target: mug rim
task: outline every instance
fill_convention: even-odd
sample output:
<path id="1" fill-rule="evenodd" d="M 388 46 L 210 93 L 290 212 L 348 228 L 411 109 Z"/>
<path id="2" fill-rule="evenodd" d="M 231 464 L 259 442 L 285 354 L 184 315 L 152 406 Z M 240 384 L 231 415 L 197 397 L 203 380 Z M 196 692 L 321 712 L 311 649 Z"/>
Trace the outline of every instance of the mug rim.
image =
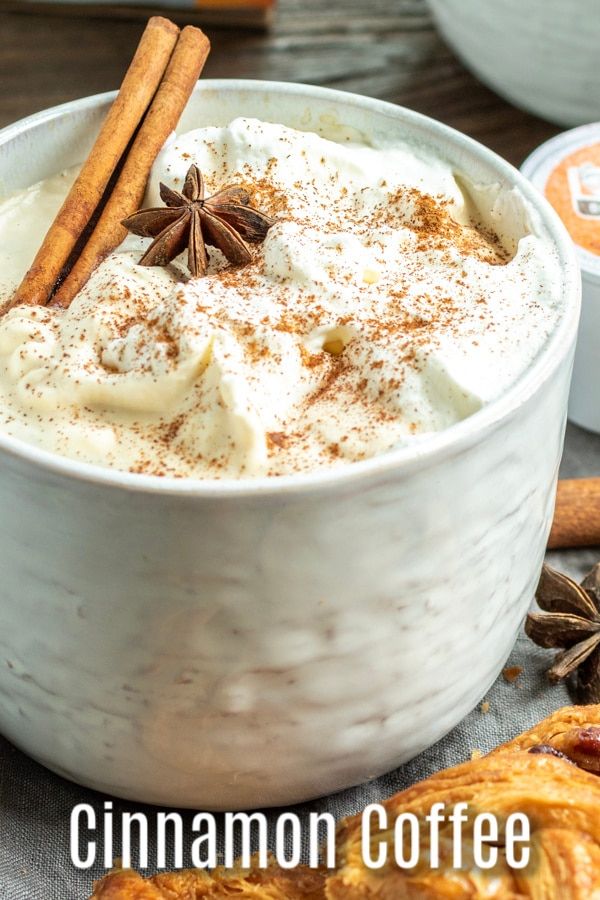
<path id="1" fill-rule="evenodd" d="M 580 312 L 581 282 L 575 248 L 561 220 L 547 201 L 517 169 L 490 149 L 453 128 L 425 115 L 389 102 L 335 89 L 305 84 L 240 78 L 236 79 L 201 79 L 196 86 L 194 93 L 205 90 L 234 91 L 242 89 L 327 100 L 402 120 L 411 128 L 429 132 L 437 144 L 444 141 L 477 157 L 508 184 L 517 189 L 538 214 L 557 251 L 563 279 L 561 290 L 563 301 L 561 317 L 536 357 L 507 390 L 461 421 L 428 436 L 418 443 L 389 450 L 364 460 L 351 462 L 339 468 L 325 468 L 288 475 L 253 478 L 186 478 L 137 474 L 71 459 L 37 447 L 18 438 L 0 433 L 0 451 L 54 474 L 71 479 L 133 492 L 211 498 L 294 495 L 343 486 L 350 487 L 387 476 L 390 472 L 407 474 L 414 470 L 434 463 L 441 457 L 460 452 L 478 438 L 482 438 L 525 403 L 550 377 L 564 359 L 575 340 Z M 75 112 L 106 105 L 117 95 L 115 90 L 67 102 L 30 115 L 0 130 L 0 147 L 32 128 L 49 123 Z"/>

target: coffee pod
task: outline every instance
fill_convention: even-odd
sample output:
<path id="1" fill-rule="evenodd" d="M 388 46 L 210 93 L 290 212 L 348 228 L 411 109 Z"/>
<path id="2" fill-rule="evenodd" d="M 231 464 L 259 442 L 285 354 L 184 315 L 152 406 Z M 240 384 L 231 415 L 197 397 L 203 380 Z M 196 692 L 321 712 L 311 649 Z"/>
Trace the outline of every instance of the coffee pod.
<path id="1" fill-rule="evenodd" d="M 600 433 L 600 134 L 600 123 L 593 123 L 563 133 L 543 144 L 526 159 L 521 170 L 544 195 L 558 213 L 568 230 L 577 248 L 582 276 L 583 301 L 569 405 L 569 417 L 572 422 L 587 429 Z"/>

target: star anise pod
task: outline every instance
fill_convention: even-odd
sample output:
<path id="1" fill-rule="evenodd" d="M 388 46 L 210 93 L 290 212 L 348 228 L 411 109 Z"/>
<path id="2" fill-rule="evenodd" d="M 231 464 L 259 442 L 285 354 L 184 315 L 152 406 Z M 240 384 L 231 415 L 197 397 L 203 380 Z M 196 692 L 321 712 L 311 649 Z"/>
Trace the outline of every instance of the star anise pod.
<path id="1" fill-rule="evenodd" d="M 138 264 L 146 266 L 165 266 L 188 247 L 187 265 L 193 277 L 206 275 L 208 261 L 206 245 L 218 248 L 233 265 L 243 265 L 251 262 L 252 256 L 249 244 L 263 241 L 274 220 L 260 211 L 250 206 L 250 196 L 244 188 L 239 186 L 225 187 L 209 198 L 205 198 L 204 180 L 198 167 L 192 164 L 187 173 L 182 193 L 160 183 L 160 195 L 166 207 L 143 209 L 125 219 L 122 224 L 135 235 L 155 238 Z"/>
<path id="2" fill-rule="evenodd" d="M 543 611 L 530 613 L 526 619 L 525 632 L 539 646 L 547 648 L 562 648 L 547 674 L 551 681 L 557 682 L 576 672 L 575 688 L 578 701 L 585 703 L 600 703 L 600 563 L 593 568 L 580 585 L 572 579 L 548 566 L 544 566 L 536 594 L 537 603 Z"/>

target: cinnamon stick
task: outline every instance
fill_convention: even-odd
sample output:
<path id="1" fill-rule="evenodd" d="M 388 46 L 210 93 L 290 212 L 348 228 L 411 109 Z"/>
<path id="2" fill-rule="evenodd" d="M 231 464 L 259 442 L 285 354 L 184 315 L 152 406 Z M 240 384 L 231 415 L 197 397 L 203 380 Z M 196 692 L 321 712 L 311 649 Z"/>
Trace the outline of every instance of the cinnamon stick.
<path id="1" fill-rule="evenodd" d="M 163 17 L 151 17 L 123 81 L 117 97 L 112 105 L 91 151 L 68 195 L 49 230 L 27 274 L 11 300 L 10 307 L 20 304 L 46 305 L 57 281 L 77 242 L 96 210 L 112 177 L 153 98 L 164 75 L 178 38 L 180 28 Z"/>
<path id="2" fill-rule="evenodd" d="M 210 50 L 210 42 L 201 30 L 188 25 L 181 32 L 163 79 L 133 143 L 119 177 L 92 233 L 69 274 L 52 299 L 50 305 L 66 308 L 88 280 L 92 272 L 107 255 L 120 244 L 128 233 L 121 222 L 141 206 L 150 172 L 155 159 L 168 137 L 175 128 L 197 81 Z"/>
<path id="3" fill-rule="evenodd" d="M 549 549 L 592 546 L 600 546 L 600 478 L 583 478 L 559 481 L 554 519 L 548 545 Z"/>

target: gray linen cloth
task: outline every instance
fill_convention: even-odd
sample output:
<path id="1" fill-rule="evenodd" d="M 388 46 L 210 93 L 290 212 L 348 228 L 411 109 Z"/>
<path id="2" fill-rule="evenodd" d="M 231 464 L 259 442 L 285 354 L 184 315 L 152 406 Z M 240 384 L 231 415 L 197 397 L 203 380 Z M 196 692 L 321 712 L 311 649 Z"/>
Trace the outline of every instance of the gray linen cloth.
<path id="1" fill-rule="evenodd" d="M 105 797 L 65 781 L 29 759 L 0 737 L 0 900 L 87 900 L 94 880 L 104 874 L 100 867 L 86 871 L 77 871 L 69 860 L 69 821 L 72 808 L 82 802 L 92 803 L 100 815 Z M 507 664 L 521 666 L 524 672 L 512 685 L 500 677 L 485 698 L 490 707 L 486 713 L 479 706 L 445 738 L 406 765 L 371 782 L 295 808 L 301 820 L 311 812 L 331 811 L 337 819 L 359 812 L 370 802 L 377 802 L 442 768 L 467 760 L 474 749 L 487 751 L 525 729 L 556 709 L 571 702 L 565 686 L 550 687 L 543 675 L 552 653 L 537 648 L 521 634 Z M 600 474 L 600 437 L 569 426 L 561 475 L 568 477 Z M 580 577 L 600 558 L 600 549 L 549 554 L 549 562 Z M 115 824 L 122 811 L 146 811 L 152 824 L 156 809 L 114 801 Z M 189 835 L 193 811 L 181 812 Z M 281 810 L 269 810 L 268 814 L 270 827 Z M 151 830 L 150 865 L 153 860 L 153 836 Z M 117 828 L 115 846 L 120 846 Z"/>

